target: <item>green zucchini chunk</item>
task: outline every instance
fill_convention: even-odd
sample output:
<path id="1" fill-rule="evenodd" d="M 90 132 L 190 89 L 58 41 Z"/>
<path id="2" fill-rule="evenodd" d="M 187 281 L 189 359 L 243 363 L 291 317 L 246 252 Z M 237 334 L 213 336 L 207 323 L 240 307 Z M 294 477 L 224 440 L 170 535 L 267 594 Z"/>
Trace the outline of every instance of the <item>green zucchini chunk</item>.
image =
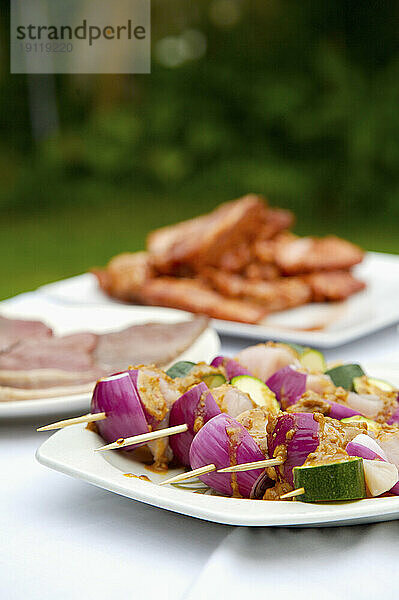
<path id="1" fill-rule="evenodd" d="M 319 372 L 324 373 L 327 367 L 325 359 L 322 353 L 316 350 L 308 348 L 301 355 L 299 360 L 300 360 L 301 365 L 310 371 Z"/>
<path id="2" fill-rule="evenodd" d="M 356 377 L 360 377 L 364 375 L 364 372 L 360 365 L 356 364 L 347 364 L 338 366 L 326 371 L 326 374 L 329 375 L 335 386 L 344 388 L 349 391 L 353 391 L 354 389 L 353 381 Z"/>
<path id="3" fill-rule="evenodd" d="M 286 343 L 288 344 L 284 344 L 289 347 L 293 350 L 300 356 L 308 349 L 304 346 L 294 343 Z"/>
<path id="4" fill-rule="evenodd" d="M 227 381 L 224 375 L 222 374 L 214 373 L 216 374 L 208 374 L 202 377 L 202 381 L 206 384 L 209 389 L 218 387 L 226 383 Z"/>
<path id="5" fill-rule="evenodd" d="M 355 377 L 353 381 L 354 390 L 359 393 L 368 393 L 372 394 L 377 391 L 388 392 L 392 392 L 396 389 L 389 383 L 383 380 L 371 377 Z"/>
<path id="6" fill-rule="evenodd" d="M 346 423 L 365 423 L 367 426 L 368 431 L 371 431 L 377 433 L 381 430 L 381 425 L 375 421 L 369 418 L 365 417 L 361 415 L 353 415 L 355 416 L 348 417 L 341 419 L 341 422 Z"/>
<path id="7" fill-rule="evenodd" d="M 299 496 L 297 499 L 303 502 L 326 502 L 345 501 L 361 499 L 366 497 L 366 487 L 364 475 L 363 460 L 360 458 L 350 458 L 352 459 L 334 463 L 311 466 L 294 467 L 293 472 L 295 489 L 304 487 L 305 493 Z"/>
<path id="8" fill-rule="evenodd" d="M 261 380 L 255 377 L 247 375 L 242 375 L 232 378 L 230 383 L 241 391 L 247 393 L 256 405 L 256 406 L 265 408 L 271 412 L 276 413 L 279 411 L 280 407 L 275 395 L 273 391 Z"/>
<path id="9" fill-rule="evenodd" d="M 171 366 L 166 372 L 167 375 L 173 379 L 175 378 L 182 377 L 186 376 L 195 365 L 195 363 L 188 361 L 179 361 Z"/>

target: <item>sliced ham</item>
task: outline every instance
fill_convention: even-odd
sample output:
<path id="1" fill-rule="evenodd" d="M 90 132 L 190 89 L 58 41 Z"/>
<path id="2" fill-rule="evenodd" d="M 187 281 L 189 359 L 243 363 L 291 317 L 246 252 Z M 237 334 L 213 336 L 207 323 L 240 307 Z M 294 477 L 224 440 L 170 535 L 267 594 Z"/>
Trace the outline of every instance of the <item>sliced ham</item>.
<path id="1" fill-rule="evenodd" d="M 48 369 L 54 368 L 69 371 L 85 371 L 91 369 L 95 365 L 92 354 L 97 344 L 98 336 L 91 333 L 80 333 L 59 337 L 51 337 L 43 339 L 27 339 L 16 344 L 8 351 L 4 352 L 0 355 L 0 370 L 29 370 L 45 368 Z"/>
<path id="2" fill-rule="evenodd" d="M 165 366 L 179 356 L 194 343 L 207 326 L 207 318 L 199 317 L 188 321 L 173 323 L 151 323 L 133 326 L 118 332 L 101 335 L 82 333 L 59 337 L 51 337 L 39 340 L 30 339 L 17 343 L 6 352 L 0 353 L 0 401 L 47 397 L 70 394 L 90 390 L 97 379 L 117 371 L 126 370 L 130 365 L 147 364 Z"/>
<path id="3" fill-rule="evenodd" d="M 181 354 L 201 335 L 208 325 L 208 320 L 205 316 L 194 319 L 171 324 L 159 323 L 149 323 L 141 325 L 135 325 L 124 330 L 99 336 L 98 343 L 94 352 L 95 363 L 100 367 L 110 372 L 126 368 L 130 364 L 134 365 L 143 364 L 154 364 L 158 366 L 164 366 Z"/>
<path id="4" fill-rule="evenodd" d="M 31 338 L 46 338 L 52 336 L 52 330 L 43 323 L 39 321 L 12 319 L 0 316 L 0 352 L 2 352 L 16 343 L 24 339 Z"/>

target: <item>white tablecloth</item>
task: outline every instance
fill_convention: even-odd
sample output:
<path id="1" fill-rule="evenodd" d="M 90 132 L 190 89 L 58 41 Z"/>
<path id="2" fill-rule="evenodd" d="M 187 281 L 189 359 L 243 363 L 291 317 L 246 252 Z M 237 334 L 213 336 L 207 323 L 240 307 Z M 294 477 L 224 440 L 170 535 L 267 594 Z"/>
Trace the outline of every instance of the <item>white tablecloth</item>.
<path id="1" fill-rule="evenodd" d="M 397 599 L 397 566 L 399 562 L 399 522 L 329 529 L 261 529 L 235 528 L 204 522 L 146 506 L 41 467 L 34 459 L 35 450 L 43 440 L 35 430 L 38 423 L 34 420 L 0 421 L 0 600 L 54 600 L 82 598 L 103 600 L 133 598 L 137 600 L 243 598 L 246 594 L 283 599 L 342 598 L 362 599 L 371 598 Z M 346 360 L 381 359 L 384 355 L 398 353 L 398 334 L 393 327 L 347 346 L 326 352 L 328 359 L 342 358 Z M 241 340 L 227 338 L 222 340 L 224 353 L 231 354 L 248 344 Z"/>

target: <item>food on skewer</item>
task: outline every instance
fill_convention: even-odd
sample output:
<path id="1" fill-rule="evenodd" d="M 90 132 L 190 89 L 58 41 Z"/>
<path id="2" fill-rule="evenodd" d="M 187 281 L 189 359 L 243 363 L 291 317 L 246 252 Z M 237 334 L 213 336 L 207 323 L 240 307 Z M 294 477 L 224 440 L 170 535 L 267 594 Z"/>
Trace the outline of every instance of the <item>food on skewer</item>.
<path id="1" fill-rule="evenodd" d="M 147 237 L 147 251 L 122 254 L 113 258 L 105 269 L 94 270 L 100 286 L 107 294 L 123 301 L 176 308 L 207 315 L 214 318 L 254 324 L 261 322 L 269 313 L 284 310 L 311 302 L 343 300 L 364 288 L 365 284 L 354 277 L 349 269 L 362 261 L 364 254 L 356 245 L 333 236 L 322 238 L 310 237 L 300 238 L 287 230 L 293 225 L 294 217 L 292 212 L 269 207 L 262 196 L 250 194 L 237 200 L 223 204 L 208 214 L 154 231 Z"/>
<path id="2" fill-rule="evenodd" d="M 168 372 L 184 375 L 174 379 L 159 369 L 152 367 L 144 367 L 132 368 L 126 371 L 98 381 L 92 397 L 91 412 L 99 432 L 105 440 L 112 443 L 99 449 L 121 449 L 138 443 L 135 438 L 148 432 L 148 445 L 153 455 L 157 468 L 165 468 L 172 457 L 172 449 L 181 464 L 189 465 L 188 454 L 191 441 L 201 426 L 211 418 L 222 411 L 234 416 L 254 407 L 256 403 L 250 396 L 233 385 L 225 384 L 226 378 L 222 370 L 202 363 L 196 365 L 186 362 L 174 365 Z M 40 428 L 42 430 L 66 426 L 68 422 L 64 421 Z M 204 381 L 219 385 L 213 388 L 214 398 Z M 174 428 L 178 425 L 186 425 L 185 431 L 175 429 L 171 432 L 169 425 Z M 156 430 L 164 430 L 164 436 L 154 435 Z M 86 414 L 81 420 L 88 423 L 89 419 Z M 174 434 L 175 439 L 168 441 L 167 436 Z M 77 422 L 76 418 L 71 420 L 73 425 Z"/>
<path id="3" fill-rule="evenodd" d="M 362 458 L 349 458 L 338 462 L 322 464 L 298 466 L 293 469 L 294 485 L 296 489 L 301 488 L 304 490 L 302 494 L 298 496 L 301 501 L 306 502 L 323 502 L 340 501 L 362 499 L 366 497 L 366 489 L 365 476 Z"/>
<path id="4" fill-rule="evenodd" d="M 205 465 L 214 464 L 217 469 L 236 464 L 261 461 L 266 458 L 255 441 L 242 424 L 225 414 L 220 414 L 209 421 L 198 433 L 191 444 L 190 453 L 190 463 L 193 470 Z M 263 468 L 230 474 L 214 472 L 199 476 L 202 481 L 220 493 L 229 496 L 248 498 L 259 477 L 263 476 Z"/>
<path id="5" fill-rule="evenodd" d="M 215 358 L 210 365 L 185 362 L 175 364 L 166 372 L 151 366 L 133 368 L 98 382 L 92 403 L 93 420 L 98 419 L 96 427 L 105 440 L 114 442 L 104 449 L 146 444 L 150 447 L 156 465 L 165 467 L 171 459 L 194 469 L 161 483 L 165 484 L 181 481 L 197 476 L 218 493 L 240 497 L 270 500 L 295 498 L 305 502 L 352 500 L 365 497 L 365 482 L 368 496 L 378 496 L 385 493 L 399 495 L 399 427 L 398 392 L 390 383 L 366 376 L 359 365 L 344 365 L 328 369 L 320 352 L 293 345 L 268 343 L 250 347 L 232 359 L 221 356 Z M 338 482 L 332 490 L 328 480 Z"/>

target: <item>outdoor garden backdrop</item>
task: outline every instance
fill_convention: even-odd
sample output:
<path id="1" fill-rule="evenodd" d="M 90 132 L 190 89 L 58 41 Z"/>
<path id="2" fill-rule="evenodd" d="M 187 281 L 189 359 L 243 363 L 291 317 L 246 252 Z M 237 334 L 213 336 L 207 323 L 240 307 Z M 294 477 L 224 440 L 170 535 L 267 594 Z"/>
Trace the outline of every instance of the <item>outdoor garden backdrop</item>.
<path id="1" fill-rule="evenodd" d="M 372 250 L 399 252 L 399 1 L 349 0 L 152 0 L 152 73 L 148 75 L 9 75 L 9 2 L 1 0 L 0 157 L 0 248 L 1 258 L 0 299 L 105 263 L 114 253 L 142 248 L 148 230 L 208 211 L 219 203 L 249 192 L 262 192 L 272 204 L 290 208 L 297 214 L 297 231 L 302 234 L 336 232 Z"/>

